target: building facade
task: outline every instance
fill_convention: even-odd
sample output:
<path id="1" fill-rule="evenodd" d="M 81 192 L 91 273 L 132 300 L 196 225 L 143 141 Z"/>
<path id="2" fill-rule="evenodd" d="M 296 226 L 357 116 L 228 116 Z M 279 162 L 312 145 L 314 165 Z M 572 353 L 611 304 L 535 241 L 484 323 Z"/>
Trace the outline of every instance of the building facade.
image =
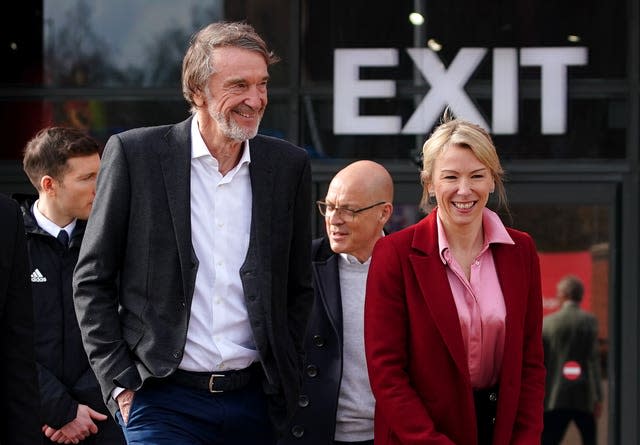
<path id="1" fill-rule="evenodd" d="M 3 15 L 0 84 L 0 114 L 4 137 L 0 150 L 0 192 L 32 191 L 20 167 L 21 150 L 28 139 L 43 125 L 71 125 L 85 129 L 102 143 L 112 134 L 132 127 L 178 122 L 189 114 L 180 87 L 181 59 L 192 33 L 206 23 L 219 20 L 248 20 L 283 59 L 272 67 L 268 107 L 260 132 L 288 139 L 309 151 L 313 159 L 314 200 L 323 198 L 331 176 L 344 165 L 356 159 L 374 159 L 389 167 L 396 184 L 396 210 L 388 230 L 396 230 L 421 218 L 419 168 L 421 146 L 446 109 L 483 126 L 492 133 L 507 173 L 508 210 L 501 213 L 507 224 L 532 233 L 540 251 L 545 312 L 556 310 L 555 283 L 565 272 L 579 275 L 586 283 L 585 307 L 596 314 L 600 323 L 599 337 L 607 397 L 605 414 L 600 421 L 600 443 L 622 444 L 640 443 L 640 342 L 639 181 L 640 153 L 640 7 L 637 0 L 571 0 L 559 3 L 551 0 L 477 1 L 440 2 L 423 0 L 184 0 L 28 0 L 14 4 L 15 15 Z M 322 219 L 313 213 L 315 235 L 323 233 Z"/>

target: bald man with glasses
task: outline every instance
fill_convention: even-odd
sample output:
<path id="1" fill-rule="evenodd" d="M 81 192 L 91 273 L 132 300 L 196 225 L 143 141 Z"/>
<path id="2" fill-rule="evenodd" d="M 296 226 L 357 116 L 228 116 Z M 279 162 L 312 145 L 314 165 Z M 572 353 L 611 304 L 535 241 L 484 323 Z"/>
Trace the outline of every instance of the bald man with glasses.
<path id="1" fill-rule="evenodd" d="M 326 237 L 314 240 L 312 254 L 313 279 L 315 298 L 305 340 L 306 362 L 304 366 L 304 381 L 297 412 L 285 437 L 280 441 L 280 445 L 373 444 L 373 427 L 374 401 L 368 380 L 363 341 L 363 315 L 366 281 L 371 253 L 377 240 L 384 235 L 383 229 L 392 214 L 393 184 L 391 176 L 383 166 L 371 161 L 356 161 L 338 172 L 331 182 L 325 200 L 317 202 L 318 210 L 325 217 Z"/>

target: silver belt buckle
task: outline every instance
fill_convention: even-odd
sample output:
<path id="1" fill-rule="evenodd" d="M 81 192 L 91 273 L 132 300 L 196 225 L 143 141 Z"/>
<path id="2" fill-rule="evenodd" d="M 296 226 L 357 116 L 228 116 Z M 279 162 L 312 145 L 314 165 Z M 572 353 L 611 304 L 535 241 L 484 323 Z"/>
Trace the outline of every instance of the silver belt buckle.
<path id="1" fill-rule="evenodd" d="M 224 377 L 224 375 L 220 374 L 211 374 L 210 378 L 209 379 L 208 388 L 210 393 L 221 393 L 225 391 L 221 390 L 215 390 L 214 387 L 213 388 L 215 378 L 222 377 Z"/>

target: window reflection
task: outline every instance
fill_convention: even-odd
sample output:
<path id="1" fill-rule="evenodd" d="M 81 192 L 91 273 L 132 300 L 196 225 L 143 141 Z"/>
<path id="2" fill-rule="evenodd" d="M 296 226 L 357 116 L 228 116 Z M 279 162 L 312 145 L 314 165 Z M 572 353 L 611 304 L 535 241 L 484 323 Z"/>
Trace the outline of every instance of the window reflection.
<path id="1" fill-rule="evenodd" d="M 556 285 L 563 276 L 570 274 L 577 276 L 584 284 L 584 297 L 580 305 L 582 309 L 594 314 L 598 321 L 598 340 L 604 398 L 602 405 L 604 411 L 597 421 L 598 444 L 607 444 L 608 372 L 609 338 L 610 240 L 610 208 L 604 205 L 538 204 L 511 204 L 510 208 L 513 219 L 513 226 L 528 233 L 534 238 L 539 252 L 542 281 L 543 305 L 544 316 L 559 310 L 559 306 L 556 296 Z M 581 443 L 576 427 L 572 426 L 566 434 L 564 443 Z"/>
<path id="2" fill-rule="evenodd" d="M 224 2 L 220 1 L 186 0 L 179 2 L 171 0 L 116 0 L 102 1 L 74 0 L 57 0 L 53 2 L 44 2 L 44 16 L 45 76 L 47 85 L 73 87 L 155 86 L 179 87 L 181 61 L 190 36 L 204 24 L 222 19 Z"/>

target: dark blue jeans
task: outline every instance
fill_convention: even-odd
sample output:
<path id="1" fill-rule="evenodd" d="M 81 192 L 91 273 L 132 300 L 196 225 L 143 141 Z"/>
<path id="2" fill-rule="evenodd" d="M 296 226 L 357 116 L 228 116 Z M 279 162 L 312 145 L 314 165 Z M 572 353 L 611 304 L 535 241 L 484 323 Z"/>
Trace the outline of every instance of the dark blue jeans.
<path id="1" fill-rule="evenodd" d="M 129 445 L 220 445 L 224 444 L 245 445 L 275 445 L 275 435 L 267 413 L 267 402 L 259 382 L 253 382 L 240 390 L 214 394 L 204 390 L 185 387 L 167 382 L 145 386 L 135 394 L 127 425 L 123 423 L 121 415 L 117 412 L 117 417 Z"/>

